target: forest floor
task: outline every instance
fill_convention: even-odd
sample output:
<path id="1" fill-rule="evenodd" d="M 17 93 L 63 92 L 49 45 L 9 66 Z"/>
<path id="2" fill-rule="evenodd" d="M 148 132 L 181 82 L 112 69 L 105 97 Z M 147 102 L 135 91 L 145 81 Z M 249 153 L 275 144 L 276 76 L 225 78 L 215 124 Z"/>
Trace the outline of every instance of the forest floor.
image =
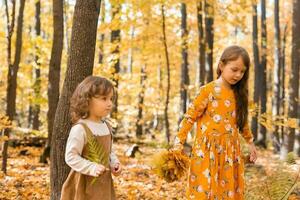
<path id="1" fill-rule="evenodd" d="M 148 165 L 148 161 L 149 157 L 161 149 L 152 144 L 140 146 L 141 153 L 134 158 L 128 158 L 123 153 L 133 144 L 118 142 L 118 144 L 114 144 L 118 155 L 123 165 L 123 171 L 120 176 L 114 178 L 114 182 L 116 190 L 117 199 L 168 199 L 172 200 L 179 199 L 184 199 L 186 183 L 185 180 L 169 183 L 159 178 L 153 173 Z M 38 162 L 42 149 L 33 147 L 13 148 L 9 147 L 8 174 L 4 175 L 1 171 L 0 178 L 0 200 L 39 199 L 49 199 L 50 181 L 50 175 L 49 164 L 41 164 Z M 276 200 L 284 196 L 294 183 L 299 172 L 300 163 L 300 159 L 297 159 L 295 164 L 287 164 L 279 160 L 278 155 L 274 155 L 270 150 L 261 150 L 260 148 L 257 163 L 254 165 L 246 165 L 246 200 L 261 200 L 265 199 Z M 288 199 L 300 199 L 300 178 L 298 178 L 298 186 L 294 188 Z M 21 150 L 27 150 L 25 155 L 20 155 Z"/>

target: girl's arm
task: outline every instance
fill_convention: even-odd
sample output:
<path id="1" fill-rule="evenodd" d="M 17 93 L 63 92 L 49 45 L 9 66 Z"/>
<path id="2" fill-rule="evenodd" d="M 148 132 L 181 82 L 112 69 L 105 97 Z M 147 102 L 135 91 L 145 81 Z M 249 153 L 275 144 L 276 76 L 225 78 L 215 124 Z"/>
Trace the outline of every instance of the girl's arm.
<path id="1" fill-rule="evenodd" d="M 68 165 L 74 170 L 80 173 L 87 175 L 93 176 L 97 176 L 96 172 L 97 168 L 97 163 L 92 162 L 82 157 L 82 153 L 85 142 L 85 130 L 79 123 L 71 128 L 67 143 L 65 155 L 65 160 Z"/>
<path id="2" fill-rule="evenodd" d="M 243 137 L 248 144 L 253 143 L 253 136 L 249 127 L 248 121 L 247 121 L 243 129 L 242 134 Z"/>
<path id="3" fill-rule="evenodd" d="M 191 129 L 193 125 L 197 118 L 201 116 L 204 112 L 207 106 L 208 102 L 208 95 L 207 88 L 204 86 L 203 85 L 200 89 L 198 96 L 194 99 L 194 101 L 190 104 L 188 109 L 184 116 L 184 117 L 180 124 L 180 128 L 176 138 L 175 137 L 174 145 L 180 145 L 184 144 L 188 133 Z"/>

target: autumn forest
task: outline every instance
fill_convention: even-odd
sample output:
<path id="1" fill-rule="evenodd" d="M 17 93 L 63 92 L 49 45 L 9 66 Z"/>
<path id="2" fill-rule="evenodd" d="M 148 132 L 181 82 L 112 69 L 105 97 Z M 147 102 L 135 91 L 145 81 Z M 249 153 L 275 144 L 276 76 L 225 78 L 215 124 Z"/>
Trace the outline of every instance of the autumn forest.
<path id="1" fill-rule="evenodd" d="M 249 81 L 248 86 L 249 112 L 248 121 L 258 153 L 258 158 L 255 164 L 245 164 L 245 200 L 259 200 L 300 199 L 300 103 L 299 98 L 300 34 L 300 0 L 292 0 L 148 0 L 0 0 L 0 131 L 1 166 L 0 179 L 0 199 L 44 199 L 59 200 L 63 184 L 69 174 L 70 168 L 65 161 L 66 144 L 72 124 L 70 117 L 70 99 L 77 85 L 89 75 L 101 76 L 111 80 L 116 91 L 113 107 L 108 119 L 112 126 L 113 138 L 113 146 L 123 168 L 121 175 L 113 177 L 117 199 L 185 199 L 187 175 L 178 180 L 170 182 L 161 178 L 151 169 L 151 159 L 154 154 L 162 150 L 172 148 L 180 123 L 188 109 L 189 105 L 197 95 L 200 87 L 218 78 L 217 73 L 218 62 L 224 49 L 232 44 L 244 47 L 250 55 Z M 197 127 L 193 127 L 188 135 L 184 148 L 187 153 L 191 152 Z M 244 155 L 248 152 L 247 145 L 243 141 L 242 146 Z"/>

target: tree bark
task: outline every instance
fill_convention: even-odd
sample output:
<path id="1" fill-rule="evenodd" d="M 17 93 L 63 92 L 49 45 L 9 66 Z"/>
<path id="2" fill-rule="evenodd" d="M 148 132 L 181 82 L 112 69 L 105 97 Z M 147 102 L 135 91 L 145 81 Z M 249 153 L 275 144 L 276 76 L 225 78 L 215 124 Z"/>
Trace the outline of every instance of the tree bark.
<path id="1" fill-rule="evenodd" d="M 67 69 L 62 91 L 60 97 L 57 108 L 58 112 L 55 115 L 51 145 L 51 152 L 50 157 L 51 163 L 50 167 L 51 199 L 56 200 L 60 199 L 62 186 L 70 170 L 70 169 L 66 164 L 64 160 L 64 154 L 69 131 L 71 127 L 70 114 L 69 116 L 70 98 L 78 84 L 86 77 L 92 74 L 95 54 L 95 50 L 97 27 L 101 1 L 95 0 L 77 0 L 75 6 L 71 38 L 70 49 L 70 53 L 68 57 Z"/>
<path id="2" fill-rule="evenodd" d="M 41 75 L 40 68 L 39 55 L 36 55 L 35 58 L 35 74 L 34 93 L 34 99 L 35 99 L 33 107 L 33 115 L 32 128 L 35 130 L 39 130 L 40 123 L 39 119 L 40 109 L 40 105 L 37 100 L 39 100 L 41 97 Z M 35 4 L 36 11 L 35 15 L 36 23 L 35 25 L 36 37 L 40 37 L 41 33 L 41 21 L 40 17 L 41 9 L 41 5 L 40 0 L 37 0 Z M 39 51 L 39 47 L 35 46 L 36 50 Z"/>
<path id="3" fill-rule="evenodd" d="M 252 119 L 251 126 L 252 133 L 255 141 L 257 140 L 258 132 L 258 121 L 259 111 L 258 111 L 260 100 L 259 102 L 260 87 L 259 82 L 260 76 L 257 74 L 259 74 L 260 64 L 259 56 L 258 39 L 258 35 L 257 16 L 257 4 L 253 2 L 252 7 L 253 12 L 252 21 L 253 25 L 251 26 L 253 27 L 252 36 L 253 55 L 254 59 L 254 95 L 253 100 L 254 102 L 257 106 L 257 111 L 255 115 Z"/>
<path id="4" fill-rule="evenodd" d="M 276 120 L 276 116 L 280 116 L 280 106 L 281 86 L 281 74 L 279 74 L 283 71 L 281 70 L 282 64 L 282 57 L 281 52 L 282 54 L 281 45 L 281 36 L 280 32 L 279 15 L 279 0 L 275 0 L 274 5 L 274 10 L 275 40 L 274 38 L 275 43 L 275 47 L 274 78 L 274 84 L 273 93 L 274 93 L 272 113 L 274 117 L 273 119 Z M 273 139 L 272 139 L 274 150 L 276 153 L 280 152 L 280 143 L 279 126 L 275 125 L 275 129 L 273 133 Z"/>
<path id="5" fill-rule="evenodd" d="M 143 125 L 142 121 L 143 115 L 144 99 L 145 91 L 145 82 L 147 77 L 145 69 L 146 67 L 144 64 L 141 68 L 141 77 L 140 82 L 141 90 L 138 96 L 138 114 L 136 124 L 136 135 L 138 138 L 142 136 L 143 134 Z"/>
<path id="6" fill-rule="evenodd" d="M 198 74 L 199 79 L 199 86 L 201 86 L 205 84 L 205 45 L 205 41 L 203 25 L 203 12 L 204 14 L 203 5 L 203 0 L 198 0 L 197 5 L 197 18 L 198 24 L 197 22 L 198 31 L 199 53 L 199 71 L 198 69 L 199 75 Z"/>
<path id="7" fill-rule="evenodd" d="M 294 0 L 293 3 L 293 14 L 292 37 L 292 47 L 291 72 L 289 82 L 289 97 L 288 102 L 289 106 L 288 107 L 288 117 L 291 118 L 297 118 L 298 116 L 298 102 L 297 100 L 299 96 L 299 72 L 300 58 L 299 60 L 300 52 L 300 15 L 299 11 L 300 7 L 300 2 L 296 0 Z M 281 158 L 285 160 L 287 153 L 292 152 L 294 148 L 295 138 L 295 128 L 289 128 L 291 127 L 287 128 L 287 134 L 284 135 L 283 147 L 282 148 L 281 154 Z"/>
<path id="8" fill-rule="evenodd" d="M 49 65 L 48 82 L 48 92 L 47 90 L 48 98 L 48 110 L 47 114 L 48 130 L 48 138 L 45 149 L 44 149 L 43 153 L 40 158 L 40 162 L 47 163 L 47 160 L 50 156 L 51 141 L 52 137 L 54 119 L 57 106 L 59 98 L 60 78 L 61 64 L 61 60 L 63 47 L 64 31 L 63 10 L 64 0 L 53 0 L 53 42 L 51 52 L 51 56 Z"/>
<path id="9" fill-rule="evenodd" d="M 169 144 L 170 140 L 169 119 L 168 116 L 169 94 L 170 92 L 170 65 L 168 48 L 167 43 L 166 33 L 165 16 L 165 7 L 163 3 L 161 6 L 162 21 L 162 25 L 163 41 L 165 57 L 166 61 L 167 75 L 167 81 L 166 96 L 164 112 L 165 124 L 165 130 L 167 143 Z"/>
<path id="10" fill-rule="evenodd" d="M 114 106 L 111 113 L 112 118 L 118 120 L 118 89 L 119 81 L 120 63 L 120 59 L 119 54 L 120 54 L 119 50 L 120 38 L 120 28 L 118 25 L 115 29 L 114 27 L 111 33 L 111 42 L 113 46 L 111 54 L 113 55 L 113 60 L 111 61 L 113 64 L 113 82 L 115 83 L 116 93 L 115 99 Z M 117 2 L 113 2 L 112 5 L 112 22 L 119 23 L 120 17 L 119 15 L 121 7 L 119 3 Z"/>
<path id="11" fill-rule="evenodd" d="M 207 78 L 207 82 L 211 82 L 213 79 L 213 53 L 214 33 L 214 1 L 206 0 L 205 1 L 205 29 L 206 49 L 206 62 Z"/>
<path id="12" fill-rule="evenodd" d="M 185 3 L 181 3 L 181 41 L 182 39 L 181 48 L 181 55 L 182 59 L 181 68 L 180 97 L 180 116 L 182 116 L 186 113 L 187 107 L 188 92 L 189 80 L 188 60 L 188 48 L 187 39 L 188 35 L 187 26 L 187 18 L 186 5 Z M 179 124 L 181 121 L 182 117 L 179 118 Z"/>
<path id="13" fill-rule="evenodd" d="M 267 71 L 266 67 L 267 63 L 267 37 L 266 16 L 266 5 L 265 0 L 262 0 L 261 3 L 261 54 L 261 60 L 260 71 L 259 76 L 261 76 L 260 89 L 260 104 L 261 102 L 260 113 L 262 114 L 266 113 L 267 107 L 267 88 L 266 84 L 267 80 Z M 260 125 L 260 137 L 258 138 L 257 145 L 261 146 L 261 147 L 265 148 L 267 147 L 266 142 L 266 127 L 262 125 Z"/>
<path id="14" fill-rule="evenodd" d="M 103 33 L 102 32 L 100 36 L 99 51 L 99 58 L 98 62 L 99 64 L 103 64 L 104 52 L 104 47 L 103 42 L 104 44 L 105 34 Z M 105 1 L 101 1 L 101 5 L 100 18 L 100 22 L 102 25 L 105 21 Z"/>
<path id="15" fill-rule="evenodd" d="M 7 103 L 6 108 L 6 116 L 7 114 L 9 120 L 13 122 L 16 112 L 16 102 L 17 80 L 17 75 L 21 58 L 22 43 L 23 21 L 24 10 L 25 4 L 25 0 L 20 0 L 19 13 L 17 21 L 17 27 L 15 49 L 14 61 L 11 65 L 10 60 L 8 60 L 9 64 L 9 66 L 7 78 L 7 94 L 6 99 Z M 4 144 L 2 152 L 2 170 L 6 175 L 7 169 L 7 163 L 8 141 L 5 141 Z M 9 137 L 10 133 L 11 130 L 7 128 L 4 132 L 5 136 Z M 9 28 L 9 35 L 8 40 L 11 40 L 12 32 L 14 30 Z M 10 55 L 7 56 L 11 56 L 11 51 L 10 47 L 8 47 L 8 52 Z M 15 6 L 16 5 L 13 5 L 13 11 L 14 13 Z M 13 28 L 13 25 L 9 26 Z M 12 3 L 15 4 L 15 1 Z M 8 8 L 7 6 L 7 10 L 8 12 Z M 13 15 L 13 19 L 14 21 L 14 17 Z M 12 24 L 14 23 L 12 20 Z"/>

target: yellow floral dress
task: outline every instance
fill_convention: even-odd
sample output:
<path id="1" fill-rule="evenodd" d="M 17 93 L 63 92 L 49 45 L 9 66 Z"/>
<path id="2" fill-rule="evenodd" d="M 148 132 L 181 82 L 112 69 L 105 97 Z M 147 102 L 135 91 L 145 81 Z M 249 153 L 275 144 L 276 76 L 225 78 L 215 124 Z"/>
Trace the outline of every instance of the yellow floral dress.
<path id="1" fill-rule="evenodd" d="M 193 143 L 187 193 L 187 199 L 210 200 L 222 200 L 233 199 L 235 200 L 244 199 L 244 162 L 240 146 L 239 131 L 236 124 L 236 111 L 234 93 L 232 89 L 227 88 L 216 80 L 209 83 L 201 87 L 198 95 L 190 105 L 181 123 L 180 129 L 174 143 L 184 143 L 189 132 L 196 121 L 197 129 Z M 243 138 L 249 143 L 254 140 L 249 129 L 247 122 L 242 133 Z"/>

